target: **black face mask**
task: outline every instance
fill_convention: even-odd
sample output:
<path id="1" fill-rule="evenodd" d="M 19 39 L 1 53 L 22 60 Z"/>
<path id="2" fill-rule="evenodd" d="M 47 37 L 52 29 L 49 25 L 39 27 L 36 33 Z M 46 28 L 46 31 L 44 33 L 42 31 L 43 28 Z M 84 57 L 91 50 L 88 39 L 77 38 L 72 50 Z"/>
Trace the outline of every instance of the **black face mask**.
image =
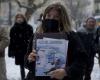
<path id="1" fill-rule="evenodd" d="M 47 19 L 43 21 L 44 31 L 45 32 L 59 32 L 59 28 L 58 30 L 59 26 L 58 28 L 59 25 L 59 22 L 57 20 L 51 19 Z"/>

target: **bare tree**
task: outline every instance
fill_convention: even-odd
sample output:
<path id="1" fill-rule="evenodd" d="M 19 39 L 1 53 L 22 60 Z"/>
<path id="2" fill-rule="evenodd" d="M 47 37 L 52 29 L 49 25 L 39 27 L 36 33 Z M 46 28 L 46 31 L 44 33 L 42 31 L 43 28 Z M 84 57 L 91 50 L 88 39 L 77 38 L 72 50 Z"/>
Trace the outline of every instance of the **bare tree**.
<path id="1" fill-rule="evenodd" d="M 39 8 L 43 6 L 48 0 L 43 0 L 43 2 L 37 5 L 33 2 L 35 2 L 35 0 L 28 0 L 28 4 L 27 5 L 23 4 L 18 0 L 15 0 L 17 4 L 18 4 L 20 8 L 25 8 L 26 10 L 25 17 L 26 15 L 27 20 L 29 20 L 29 19 L 34 12 Z"/>
<path id="2" fill-rule="evenodd" d="M 76 22 L 76 26 L 80 26 L 80 25 L 82 21 L 82 19 L 83 21 L 86 16 L 86 14 L 84 14 L 84 13 L 86 6 L 90 5 L 89 4 L 89 1 L 87 0 L 65 0 L 66 4 L 71 11 L 71 16 L 74 20 Z"/>
<path id="3" fill-rule="evenodd" d="M 2 24 L 11 25 L 12 21 L 11 20 L 11 0 L 0 0 L 0 18 L 1 16 L 0 21 L 1 26 Z M 3 11 L 3 12 L 2 13 L 2 11 Z M 6 12 L 5 13 L 5 11 L 6 11 Z M 5 16 L 6 16 L 6 17 L 5 18 Z"/>

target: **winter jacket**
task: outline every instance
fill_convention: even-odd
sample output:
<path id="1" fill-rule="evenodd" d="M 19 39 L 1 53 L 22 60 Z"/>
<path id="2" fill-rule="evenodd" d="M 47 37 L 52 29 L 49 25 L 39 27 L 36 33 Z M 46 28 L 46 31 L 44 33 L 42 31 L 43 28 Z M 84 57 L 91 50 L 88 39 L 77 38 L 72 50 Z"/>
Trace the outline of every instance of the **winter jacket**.
<path id="1" fill-rule="evenodd" d="M 29 51 L 27 50 L 32 50 L 32 45 L 29 47 L 27 46 L 31 43 L 32 44 L 32 41 L 31 40 L 33 36 L 33 31 L 32 27 L 25 22 L 24 22 L 21 24 L 15 23 L 13 27 L 11 28 L 10 33 L 10 42 L 8 52 L 9 53 L 8 56 L 11 57 L 15 57 L 15 62 L 18 66 L 19 65 L 24 63 L 24 55 Z"/>
<path id="2" fill-rule="evenodd" d="M 99 56 L 98 58 L 99 62 L 98 60 L 100 66 L 100 25 L 97 30 L 97 37 L 96 41 L 98 42 L 97 48 L 97 52 Z"/>
<path id="3" fill-rule="evenodd" d="M 68 36 L 69 43 L 68 46 L 68 53 L 67 57 L 68 55 L 67 59 L 66 68 L 65 69 L 67 73 L 67 74 L 66 78 L 65 76 L 63 80 L 82 80 L 83 75 L 84 65 L 86 63 L 88 56 L 87 56 L 84 48 L 82 44 L 81 45 L 81 40 L 80 39 L 77 35 L 77 34 L 73 32 L 68 32 L 70 33 L 66 33 L 66 36 Z M 35 78 L 35 80 L 56 80 L 57 79 L 52 79 L 48 77 L 38 77 L 34 77 L 35 74 L 35 62 L 30 63 L 30 61 L 29 63 L 26 56 L 26 68 L 30 70 L 27 76 L 27 80 L 34 80 L 34 79 Z"/>
<path id="4" fill-rule="evenodd" d="M 5 56 L 4 52 L 5 54 L 5 48 L 8 46 L 9 42 L 8 31 L 4 28 L 6 27 L 0 27 L 0 57 L 4 57 Z"/>
<path id="5" fill-rule="evenodd" d="M 98 39 L 97 32 L 97 27 L 90 31 L 88 30 L 83 26 L 79 28 L 77 32 L 82 41 L 83 44 L 86 50 L 88 57 L 89 55 L 89 60 L 92 59 L 90 60 L 94 60 L 94 57 L 97 51 L 98 41 L 99 37 Z"/>

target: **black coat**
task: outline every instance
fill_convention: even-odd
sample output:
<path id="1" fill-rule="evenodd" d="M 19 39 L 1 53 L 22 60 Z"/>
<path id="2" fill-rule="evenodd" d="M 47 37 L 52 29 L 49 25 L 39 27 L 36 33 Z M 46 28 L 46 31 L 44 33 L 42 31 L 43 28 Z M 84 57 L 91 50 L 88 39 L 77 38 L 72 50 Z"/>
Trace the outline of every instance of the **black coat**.
<path id="1" fill-rule="evenodd" d="M 10 57 L 15 57 L 15 64 L 18 65 L 24 64 L 24 58 L 25 54 L 29 51 L 27 50 L 32 50 L 32 45 L 30 47 L 29 46 L 30 42 L 32 44 L 32 41 L 31 42 L 33 35 L 33 28 L 25 22 L 24 22 L 21 24 L 15 23 L 13 27 L 11 28 L 10 33 L 10 42 L 9 46 L 8 55 Z"/>
<path id="2" fill-rule="evenodd" d="M 82 44 L 80 39 L 76 33 L 72 32 L 68 33 L 66 33 L 67 35 L 65 36 L 68 36 L 69 44 L 68 49 L 68 53 L 67 57 L 68 55 L 67 59 L 69 59 L 67 61 L 65 70 L 66 70 L 68 76 L 63 79 L 64 80 L 82 80 L 84 67 L 85 67 L 84 64 L 85 66 L 88 56 L 87 57 L 86 52 Z M 27 77 L 27 80 L 33 80 L 35 72 L 34 69 L 35 71 L 34 67 L 35 69 L 35 63 L 34 62 L 30 63 L 29 64 L 28 59 L 26 63 L 26 69 L 27 67 L 30 71 Z M 55 79 L 51 79 L 48 77 L 36 77 L 36 80 L 57 80 Z M 25 58 L 27 59 L 27 57 Z"/>
<path id="3" fill-rule="evenodd" d="M 80 37 L 82 41 L 82 43 L 83 43 L 85 48 L 87 52 L 87 56 L 88 55 L 90 59 L 94 60 L 94 57 L 97 51 L 97 45 L 98 43 L 96 39 L 96 33 L 95 35 L 92 33 L 87 33 L 89 34 L 85 33 L 78 32 L 78 34 Z"/>
<path id="4" fill-rule="evenodd" d="M 77 33 L 78 33 L 79 36 L 82 41 L 83 44 L 88 56 L 89 56 L 88 61 L 88 62 L 93 64 L 94 60 L 94 57 L 97 52 L 98 52 L 98 48 L 99 44 L 98 46 L 99 42 L 99 33 L 98 32 L 99 28 L 94 28 L 94 29 L 90 31 L 83 26 L 83 27 L 80 28 Z"/>

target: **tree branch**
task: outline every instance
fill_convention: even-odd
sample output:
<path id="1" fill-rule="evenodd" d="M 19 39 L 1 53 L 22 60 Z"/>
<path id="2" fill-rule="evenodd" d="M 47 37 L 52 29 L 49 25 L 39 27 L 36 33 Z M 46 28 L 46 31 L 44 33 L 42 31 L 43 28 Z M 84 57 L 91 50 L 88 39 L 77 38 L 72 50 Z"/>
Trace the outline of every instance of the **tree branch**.
<path id="1" fill-rule="evenodd" d="M 27 0 L 29 1 L 27 5 L 23 4 L 18 0 L 15 0 L 15 1 L 18 5 L 20 8 L 24 8 L 28 10 L 26 11 L 25 15 L 28 21 L 29 19 L 34 12 L 39 8 L 43 6 L 48 0 L 45 0 L 41 3 L 37 5 L 33 2 L 36 0 L 30 0 L 32 1 Z"/>
<path id="2" fill-rule="evenodd" d="M 38 5 L 33 4 L 32 6 L 29 6 L 21 4 L 22 3 L 18 0 L 15 0 L 16 2 L 19 6 L 19 7 L 23 8 L 32 9 L 37 9 L 43 6 L 48 0 L 44 0 L 43 3 L 42 3 Z"/>
<path id="3" fill-rule="evenodd" d="M 43 6 L 48 0 L 44 0 L 43 3 L 40 4 L 35 7 L 38 8 L 39 8 Z"/>
<path id="4" fill-rule="evenodd" d="M 34 7 L 31 7 L 26 5 L 20 4 L 22 3 L 18 0 L 15 0 L 15 1 L 18 5 L 19 7 L 24 8 L 30 9 Z"/>

